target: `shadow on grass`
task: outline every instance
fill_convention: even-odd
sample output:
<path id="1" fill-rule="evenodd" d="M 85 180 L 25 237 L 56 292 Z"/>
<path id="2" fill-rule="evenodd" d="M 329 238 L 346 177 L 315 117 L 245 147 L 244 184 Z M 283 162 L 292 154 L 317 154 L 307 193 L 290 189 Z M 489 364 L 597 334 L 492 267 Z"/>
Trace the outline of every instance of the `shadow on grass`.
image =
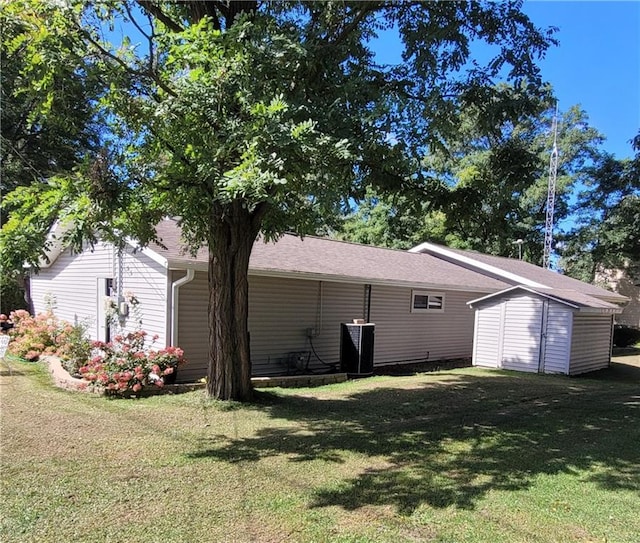
<path id="1" fill-rule="evenodd" d="M 297 422 L 296 426 L 264 428 L 251 437 L 235 440 L 222 435 L 204 442 L 190 456 L 194 458 L 212 457 L 229 462 L 246 462 L 283 455 L 297 462 L 319 460 L 341 464 L 354 454 L 372 457 L 371 469 L 357 473 L 337 486 L 328 486 L 319 480 L 313 503 L 315 507 L 338 505 L 351 510 L 368 505 L 392 505 L 400 514 L 409 514 L 422 504 L 440 508 L 451 506 L 470 509 L 489 491 L 526 489 L 537 475 L 571 473 L 608 489 L 627 489 L 640 493 L 640 389 L 627 385 L 542 376 L 524 376 L 507 373 L 483 374 L 440 375 L 436 381 L 422 376 L 397 381 L 397 389 L 392 378 L 384 387 L 363 389 L 348 396 L 326 399 L 321 396 L 293 396 L 262 393 L 259 401 L 273 418 Z"/>

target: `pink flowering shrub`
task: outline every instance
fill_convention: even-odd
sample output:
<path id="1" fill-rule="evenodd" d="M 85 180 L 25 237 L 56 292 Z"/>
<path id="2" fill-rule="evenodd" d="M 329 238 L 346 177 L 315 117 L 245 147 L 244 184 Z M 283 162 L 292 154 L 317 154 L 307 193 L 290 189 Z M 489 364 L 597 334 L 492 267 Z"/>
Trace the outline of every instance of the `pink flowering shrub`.
<path id="1" fill-rule="evenodd" d="M 93 342 L 94 356 L 79 371 L 84 379 L 115 394 L 126 395 L 140 392 L 145 386 L 163 387 L 167 381 L 175 377 L 178 367 L 185 363 L 184 354 L 182 350 L 176 347 L 169 347 L 159 350 L 144 350 L 146 331 L 136 331 L 114 337 L 113 341 L 106 343 L 97 341 Z"/>
<path id="2" fill-rule="evenodd" d="M 9 332 L 12 338 L 9 348 L 11 353 L 30 361 L 34 361 L 44 355 L 55 355 L 66 361 L 79 361 L 85 362 L 89 357 L 91 349 L 90 343 L 86 336 L 86 330 L 84 326 L 79 324 L 74 325 L 59 319 L 52 312 L 42 313 L 32 317 L 26 310 L 18 310 L 10 313 L 10 319 L 14 326 Z"/>
<path id="3" fill-rule="evenodd" d="M 43 313 L 36 316 L 32 316 L 25 310 L 18 310 L 10 313 L 10 319 L 14 326 L 10 331 L 12 339 L 9 345 L 9 351 L 13 354 L 30 361 L 36 360 L 42 355 L 55 354 L 56 350 L 56 344 L 55 340 L 58 329 L 58 322 L 56 317 L 51 313 Z"/>
<path id="4" fill-rule="evenodd" d="M 10 319 L 15 326 L 9 331 L 12 339 L 9 345 L 10 352 L 27 360 L 34 361 L 44 355 L 56 355 L 60 358 L 65 369 L 74 375 L 80 375 L 90 385 L 102 387 L 115 394 L 126 395 L 138 393 L 146 386 L 161 388 L 169 382 L 174 382 L 176 373 L 180 366 L 186 363 L 182 349 L 172 346 L 157 350 L 145 348 L 146 332 L 141 330 L 115 336 L 112 342 L 89 341 L 86 336 L 86 327 L 79 324 L 73 325 L 57 318 L 50 312 L 39 314 L 35 317 L 23 310 L 11 312 Z M 158 337 L 153 336 L 152 344 Z"/>

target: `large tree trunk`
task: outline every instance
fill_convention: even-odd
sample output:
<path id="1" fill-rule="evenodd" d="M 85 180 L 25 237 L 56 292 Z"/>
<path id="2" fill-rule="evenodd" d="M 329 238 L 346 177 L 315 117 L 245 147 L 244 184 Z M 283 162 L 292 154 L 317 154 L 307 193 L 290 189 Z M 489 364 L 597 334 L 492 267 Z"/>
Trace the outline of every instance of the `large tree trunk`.
<path id="1" fill-rule="evenodd" d="M 252 398 L 250 347 L 248 327 L 248 271 L 250 254 L 259 231 L 266 205 L 262 204 L 252 211 L 247 210 L 241 201 L 236 201 L 226 206 L 215 206 L 210 225 L 208 274 L 209 282 L 209 361 L 207 381 L 207 393 L 214 399 L 248 401 Z"/>

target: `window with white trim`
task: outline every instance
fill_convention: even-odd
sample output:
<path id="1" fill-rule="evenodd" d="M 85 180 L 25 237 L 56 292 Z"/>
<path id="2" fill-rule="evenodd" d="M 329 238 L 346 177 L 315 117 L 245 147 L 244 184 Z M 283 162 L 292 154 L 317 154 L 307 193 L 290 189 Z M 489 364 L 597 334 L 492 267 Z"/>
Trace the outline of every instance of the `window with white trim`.
<path id="1" fill-rule="evenodd" d="M 440 293 L 421 291 L 412 291 L 411 306 L 411 313 L 440 313 L 444 312 L 445 304 L 445 297 L 444 293 Z"/>

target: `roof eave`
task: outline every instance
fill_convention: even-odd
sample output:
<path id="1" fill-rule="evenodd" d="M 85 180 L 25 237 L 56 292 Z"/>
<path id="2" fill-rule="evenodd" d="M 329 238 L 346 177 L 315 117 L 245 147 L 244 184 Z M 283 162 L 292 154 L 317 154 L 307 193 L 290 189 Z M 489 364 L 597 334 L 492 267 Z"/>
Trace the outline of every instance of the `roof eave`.
<path id="1" fill-rule="evenodd" d="M 354 276 L 327 274 L 311 272 L 273 269 L 255 268 L 249 267 L 249 276 L 289 279 L 308 280 L 354 284 L 367 284 L 381 286 L 391 286 L 409 288 L 432 289 L 478 293 L 492 293 L 496 288 L 489 287 L 461 285 L 391 280 L 387 280 L 362 276 Z M 208 271 L 208 263 L 197 260 L 170 259 L 167 264 L 169 270 L 182 270 L 191 269 L 204 272 Z"/>

